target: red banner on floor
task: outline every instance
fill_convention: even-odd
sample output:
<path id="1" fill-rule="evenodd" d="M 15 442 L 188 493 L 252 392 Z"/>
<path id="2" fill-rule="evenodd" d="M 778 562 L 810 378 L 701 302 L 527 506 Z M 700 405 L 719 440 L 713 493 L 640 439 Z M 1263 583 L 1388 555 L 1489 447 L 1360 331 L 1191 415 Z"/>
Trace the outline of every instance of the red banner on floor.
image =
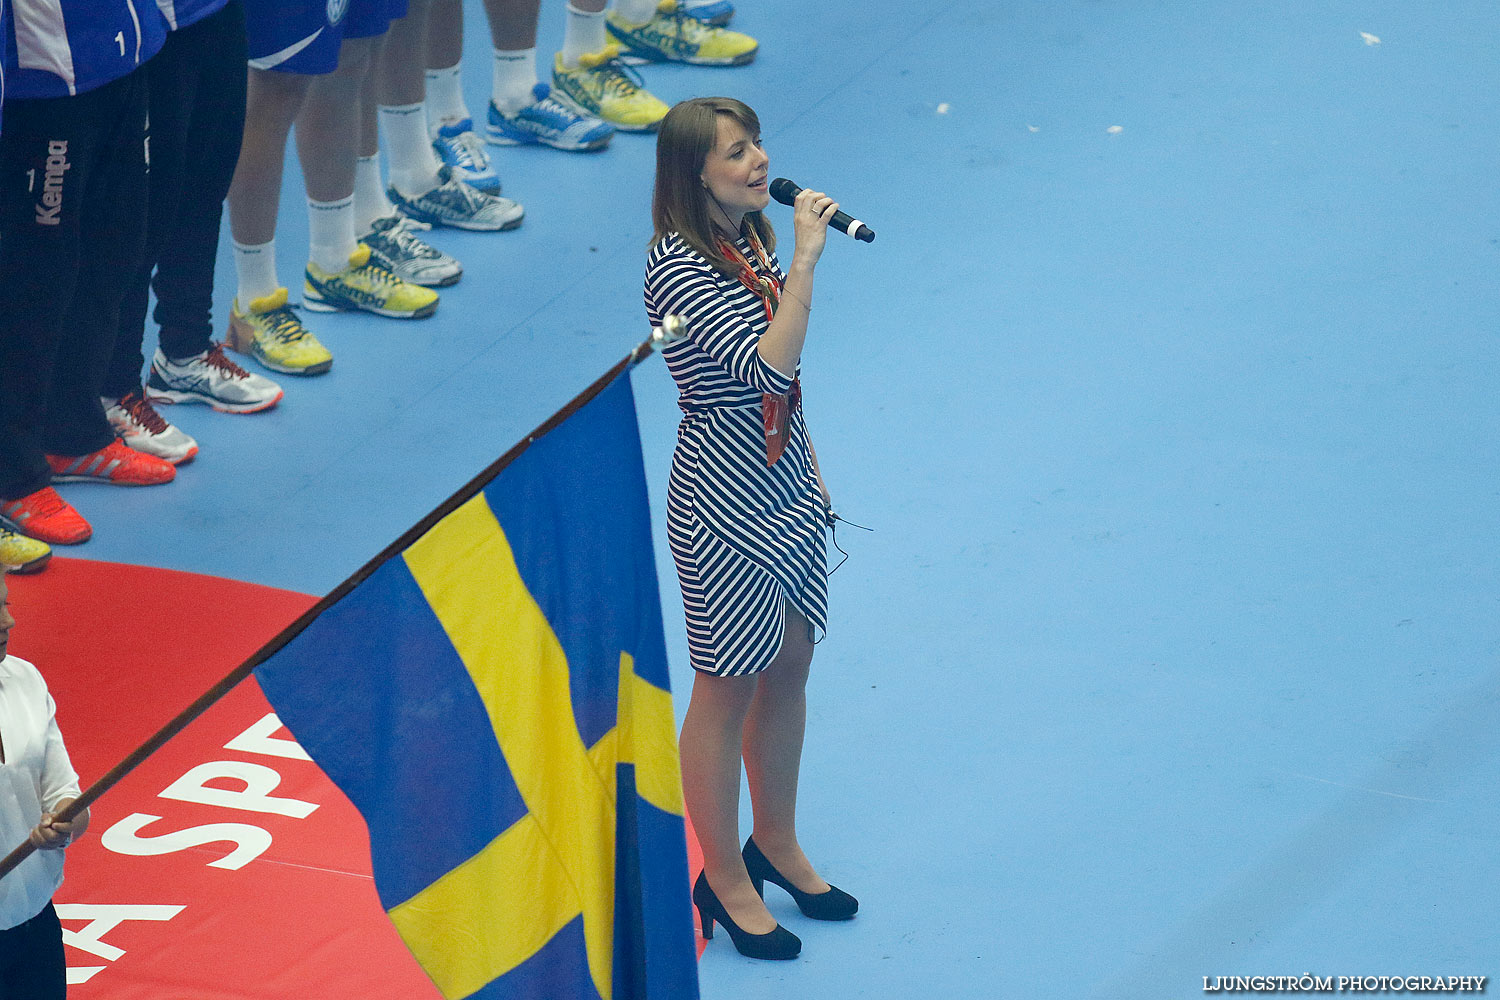
<path id="1" fill-rule="evenodd" d="M 64 927 L 71 997 L 138 1000 L 181 995 L 210 1000 L 274 996 L 355 996 L 377 1000 L 437 1000 L 438 992 L 408 953 L 383 912 L 374 892 L 365 827 L 358 813 L 290 738 L 251 679 L 244 682 L 95 804 L 89 834 L 68 850 L 65 883 L 54 899 Z M 306 595 L 174 571 L 58 558 L 38 577 L 10 577 L 13 653 L 38 665 L 54 696 L 65 741 L 85 788 L 314 602 Z"/>

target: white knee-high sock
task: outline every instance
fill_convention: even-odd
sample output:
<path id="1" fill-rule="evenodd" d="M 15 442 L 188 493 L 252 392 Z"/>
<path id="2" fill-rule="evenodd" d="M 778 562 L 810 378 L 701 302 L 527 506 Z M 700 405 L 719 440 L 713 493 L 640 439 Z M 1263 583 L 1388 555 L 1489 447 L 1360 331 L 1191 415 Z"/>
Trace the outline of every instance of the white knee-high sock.
<path id="1" fill-rule="evenodd" d="M 329 202 L 321 202 L 308 198 L 309 220 L 309 260 L 326 273 L 337 273 L 349 268 L 349 258 L 357 248 L 354 225 L 353 194 L 347 197 Z"/>
<path id="2" fill-rule="evenodd" d="M 442 125 L 452 124 L 467 118 L 472 119 L 462 93 L 461 63 L 452 67 L 426 70 L 426 102 L 432 128 Z"/>
<path id="3" fill-rule="evenodd" d="M 440 165 L 433 151 L 427 126 L 424 104 L 418 103 L 404 106 L 380 106 L 379 111 L 381 133 L 385 136 L 389 164 L 391 185 L 404 196 L 413 197 L 425 193 L 438 185 Z"/>
<path id="4" fill-rule="evenodd" d="M 492 101 L 503 113 L 513 113 L 532 103 L 534 99 L 534 89 L 538 82 L 536 66 L 536 48 L 532 47 L 524 50 L 493 50 Z"/>
<path id="5" fill-rule="evenodd" d="M 389 216 L 395 211 L 387 196 L 382 182 L 378 154 L 367 157 L 359 157 L 356 163 L 354 202 L 354 222 L 356 235 L 362 235 L 370 232 L 375 220 Z"/>
<path id="6" fill-rule="evenodd" d="M 562 61 L 566 67 L 577 68 L 581 55 L 599 52 L 605 47 L 606 41 L 605 13 L 578 10 L 571 3 L 566 6 L 566 16 Z"/>
<path id="7" fill-rule="evenodd" d="M 629 24 L 638 25 L 647 23 L 653 18 L 657 9 L 657 0 L 615 0 L 614 9 L 619 19 Z"/>
<path id="8" fill-rule="evenodd" d="M 280 286 L 276 278 L 275 239 L 262 244 L 247 245 L 232 241 L 237 281 L 236 303 L 241 313 L 248 311 L 251 301 L 273 294 Z"/>

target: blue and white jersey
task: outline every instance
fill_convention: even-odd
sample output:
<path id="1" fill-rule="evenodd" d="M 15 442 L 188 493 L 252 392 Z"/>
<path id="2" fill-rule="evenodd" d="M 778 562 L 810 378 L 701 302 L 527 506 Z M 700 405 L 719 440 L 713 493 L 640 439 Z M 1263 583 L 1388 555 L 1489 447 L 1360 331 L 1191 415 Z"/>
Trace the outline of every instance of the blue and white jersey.
<path id="1" fill-rule="evenodd" d="M 175 31 L 198 22 L 224 8 L 229 0 L 155 0 L 167 22 L 169 30 Z"/>
<path id="2" fill-rule="evenodd" d="M 9 0 L 10 26 L 4 39 L 5 99 L 62 97 L 87 92 L 127 75 L 154 56 L 166 39 L 166 21 L 154 0 Z"/>

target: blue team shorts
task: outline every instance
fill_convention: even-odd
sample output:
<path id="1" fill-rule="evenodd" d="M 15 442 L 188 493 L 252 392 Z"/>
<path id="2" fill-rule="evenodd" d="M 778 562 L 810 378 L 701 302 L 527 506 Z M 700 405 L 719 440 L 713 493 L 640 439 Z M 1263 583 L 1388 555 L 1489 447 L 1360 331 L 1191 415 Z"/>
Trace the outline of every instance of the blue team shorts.
<path id="1" fill-rule="evenodd" d="M 408 0 L 244 0 L 250 66 L 259 69 L 311 75 L 327 74 L 337 68 L 340 45 L 345 38 L 362 38 L 384 35 L 390 22 L 405 16 Z"/>

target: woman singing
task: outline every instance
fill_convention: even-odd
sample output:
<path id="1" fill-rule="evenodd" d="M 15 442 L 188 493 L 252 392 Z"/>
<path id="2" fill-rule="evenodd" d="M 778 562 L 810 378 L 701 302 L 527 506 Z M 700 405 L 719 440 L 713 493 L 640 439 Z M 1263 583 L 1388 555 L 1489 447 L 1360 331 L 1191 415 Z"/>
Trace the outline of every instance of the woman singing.
<path id="1" fill-rule="evenodd" d="M 706 98 L 681 102 L 661 121 L 653 209 L 655 235 L 646 270 L 645 304 L 653 326 L 670 313 L 689 318 L 689 338 L 666 348 L 664 358 L 680 390 L 681 421 L 668 492 L 668 534 L 683 593 L 695 681 L 681 739 L 684 793 L 706 864 L 692 890 L 705 939 L 718 921 L 743 955 L 783 960 L 798 956 L 802 942 L 773 919 L 761 898 L 766 880 L 785 888 L 805 915 L 819 919 L 849 919 L 858 901 L 822 880 L 800 847 L 794 821 L 806 715 L 805 690 L 815 638 L 826 627 L 825 528 L 830 507 L 800 407 L 799 361 L 807 331 L 814 273 L 837 204 L 820 192 L 802 191 L 794 205 L 795 246 L 789 271 L 780 270 L 772 228 L 761 212 L 768 203 L 768 165 L 755 112 L 736 99 Z M 755 829 L 740 852 L 737 819 L 742 754 L 752 798 Z"/>

